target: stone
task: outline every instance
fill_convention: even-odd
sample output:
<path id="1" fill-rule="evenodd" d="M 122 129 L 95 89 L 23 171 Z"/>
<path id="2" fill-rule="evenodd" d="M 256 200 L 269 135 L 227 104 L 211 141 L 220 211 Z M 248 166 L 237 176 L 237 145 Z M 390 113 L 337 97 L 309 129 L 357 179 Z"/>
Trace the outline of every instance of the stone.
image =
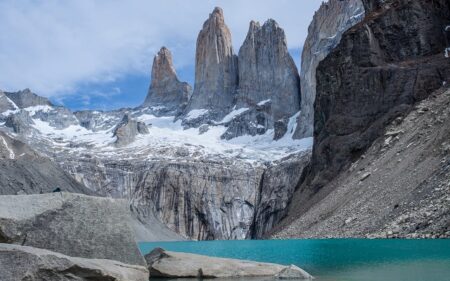
<path id="1" fill-rule="evenodd" d="M 15 110 L 19 108 L 8 98 L 4 92 L 0 90 L 0 112 L 4 112 L 8 110 Z"/>
<path id="2" fill-rule="evenodd" d="M 32 247 L 0 243 L 0 255 L 1 277 L 1 281 L 32 280 L 48 280 L 71 281 L 75 280 L 120 281 L 147 281 L 149 278 L 148 270 L 143 266 L 139 266 L 126 264 L 116 261 L 103 259 L 89 259 L 73 257 L 42 249 Z"/>
<path id="3" fill-rule="evenodd" d="M 315 14 L 311 23 L 308 29 L 308 35 L 303 47 L 301 63 L 301 113 L 298 119 L 298 126 L 293 138 L 313 137 L 314 115 L 314 104 L 316 93 L 316 70 L 319 64 L 339 43 L 344 32 L 359 22 L 364 18 L 364 8 L 361 0 L 331 0 L 323 2 L 320 8 Z"/>
<path id="4" fill-rule="evenodd" d="M 117 138 L 115 142 L 116 146 L 123 146 L 127 145 L 131 143 L 135 140 L 136 136 L 140 134 L 148 134 L 149 132 L 147 127 L 145 123 L 133 120 L 128 114 L 125 114 L 122 119 L 120 123 L 115 127 L 113 136 Z"/>
<path id="5" fill-rule="evenodd" d="M 286 279 L 305 280 L 310 280 L 314 278 L 308 273 L 302 269 L 294 265 L 290 265 L 278 273 L 275 277 L 279 279 Z"/>
<path id="6" fill-rule="evenodd" d="M 298 275 L 302 279 L 311 279 L 310 275 L 296 267 L 289 266 L 289 267 L 277 264 L 256 262 L 233 259 L 219 258 L 193 254 L 166 251 L 160 248 L 157 248 L 145 256 L 150 274 L 151 278 L 155 277 L 172 278 L 222 278 L 257 277 L 274 277 L 278 274 L 285 276 Z"/>
<path id="7" fill-rule="evenodd" d="M 154 58 L 151 75 L 151 84 L 146 98 L 142 106 L 143 107 L 150 107 L 161 115 L 162 112 L 167 115 L 173 114 L 177 114 L 185 107 L 192 92 L 191 86 L 185 82 L 180 82 L 177 76 L 173 63 L 172 54 L 166 47 L 162 47 L 158 53 Z"/>
<path id="8" fill-rule="evenodd" d="M 265 128 L 264 132 L 268 129 L 272 129 L 276 120 L 285 119 L 291 117 L 300 110 L 300 80 L 298 71 L 292 58 L 288 51 L 285 33 L 283 29 L 279 27 L 275 20 L 269 19 L 262 26 L 257 22 L 251 21 L 247 37 L 239 51 L 238 63 L 239 61 L 239 82 L 238 93 L 236 97 L 236 108 L 255 108 L 259 104 L 270 101 L 270 110 L 266 112 L 265 119 L 269 120 Z M 256 123 L 256 119 L 243 120 L 248 123 Z M 242 131 L 234 137 L 251 132 Z"/>
<path id="9" fill-rule="evenodd" d="M 209 126 L 210 125 L 204 124 L 200 126 L 199 129 L 199 134 L 203 134 L 207 132 L 209 130 Z"/>
<path id="10" fill-rule="evenodd" d="M 116 260 L 127 264 L 144 265 L 144 260 L 140 253 L 136 243 L 134 233 L 130 225 L 131 215 L 129 206 L 125 200 L 89 196 L 63 192 L 32 195 L 6 195 L 0 196 L 0 243 L 9 243 L 46 249 L 68 255 L 76 257 Z"/>
<path id="11" fill-rule="evenodd" d="M 232 45 L 231 33 L 225 23 L 223 12 L 221 8 L 216 7 L 204 24 L 197 38 L 195 69 L 195 81 L 194 90 L 191 98 L 185 111 L 185 115 L 194 110 L 203 109 L 208 110 L 208 120 L 221 120 L 231 108 L 235 97 L 238 80 L 238 62 L 237 57 L 234 53 Z M 189 120 L 184 120 L 184 124 L 189 126 Z"/>

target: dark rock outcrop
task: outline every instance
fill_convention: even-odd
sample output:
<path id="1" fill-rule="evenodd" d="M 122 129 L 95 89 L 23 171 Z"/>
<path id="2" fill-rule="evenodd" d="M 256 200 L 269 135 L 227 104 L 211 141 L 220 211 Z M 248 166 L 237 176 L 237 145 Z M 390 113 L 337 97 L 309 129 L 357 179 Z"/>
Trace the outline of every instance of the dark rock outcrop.
<path id="1" fill-rule="evenodd" d="M 361 0 L 332 0 L 324 2 L 315 14 L 311 23 L 308 29 L 308 35 L 303 47 L 301 63 L 301 113 L 299 117 L 297 129 L 293 138 L 313 137 L 314 109 L 314 104 L 316 93 L 316 69 L 319 64 L 337 45 L 340 42 L 342 34 L 364 18 L 364 8 Z"/>
<path id="2" fill-rule="evenodd" d="M 0 90 L 0 112 L 4 112 L 8 110 L 13 110 L 17 109 L 17 106 L 8 98 L 4 92 Z"/>
<path id="3" fill-rule="evenodd" d="M 26 89 L 21 91 L 15 92 L 4 92 L 4 93 L 8 98 L 14 102 L 17 107 L 22 108 L 41 105 L 47 105 L 51 106 L 52 105 L 48 99 L 44 97 L 39 96 L 34 93 L 32 93 L 30 89 Z"/>
<path id="4" fill-rule="evenodd" d="M 172 55 L 168 49 L 163 46 L 155 57 L 154 57 L 151 76 L 151 84 L 146 98 L 142 106 L 145 107 L 152 107 L 152 110 L 160 114 L 176 114 L 185 107 L 192 90 L 188 83 L 179 81 L 173 65 Z"/>
<path id="5" fill-rule="evenodd" d="M 288 51 L 286 39 L 284 32 L 273 19 L 269 19 L 261 27 L 259 23 L 252 21 L 246 38 L 242 46 L 239 51 L 239 82 L 238 93 L 236 97 L 236 108 L 249 108 L 249 112 L 245 113 L 245 118 L 235 119 L 231 122 L 243 122 L 248 126 L 254 126 L 255 128 L 236 130 L 237 124 L 231 125 L 230 131 L 226 132 L 226 138 L 230 138 L 248 134 L 253 135 L 257 133 L 263 133 L 269 129 L 274 129 L 274 122 L 282 119 L 289 118 L 299 111 L 300 107 L 300 80 L 297 69 L 293 60 Z M 262 111 L 257 109 L 264 103 L 269 110 Z M 266 122 L 259 122 L 262 118 Z"/>
<path id="6" fill-rule="evenodd" d="M 139 134 L 148 134 L 149 132 L 146 124 L 132 119 L 128 114 L 125 114 L 120 123 L 115 128 L 113 136 L 117 138 L 115 144 L 118 146 L 123 146 L 129 144 L 134 141 L 136 136 Z"/>
<path id="7" fill-rule="evenodd" d="M 130 265 L 111 260 L 101 259 L 89 259 L 73 257 L 42 249 L 24 246 L 5 244 L 0 244 L 0 250 L 1 280 L 6 281 L 29 280 L 51 280 L 66 281 L 81 280 L 114 281 L 148 281 L 149 277 L 148 270 L 142 266 Z"/>
<path id="8" fill-rule="evenodd" d="M 208 120 L 219 120 L 229 112 L 234 102 L 238 80 L 238 65 L 237 56 L 234 54 L 231 39 L 231 34 L 225 23 L 222 8 L 215 8 L 210 15 L 208 20 L 204 23 L 203 28 L 200 32 L 197 40 L 195 70 L 195 81 L 194 90 L 191 98 L 185 111 L 186 114 L 193 110 L 203 109 L 208 110 Z M 185 119 L 184 124 L 188 126 L 195 125 L 199 125 L 203 122 L 197 122 L 193 119 Z"/>
<path id="9" fill-rule="evenodd" d="M 14 133 L 23 135 L 28 133 L 33 130 L 32 125 L 34 123 L 28 112 L 23 110 L 19 110 L 16 114 L 12 114 L 5 118 L 5 126 L 10 128 L 12 129 Z"/>
<path id="10" fill-rule="evenodd" d="M 117 260 L 124 263 L 136 265 L 145 265 L 145 261 L 141 255 L 135 241 L 134 233 L 130 225 L 131 217 L 129 206 L 125 200 L 121 200 L 68 193 L 59 193 L 54 193 L 34 195 L 6 195 L 0 196 L 0 243 L 9 243 L 46 249 L 60 253 L 77 257 Z"/>
<path id="11" fill-rule="evenodd" d="M 450 63 L 443 53 L 446 46 L 445 34 L 442 30 L 448 24 L 450 16 L 450 4 L 447 0 L 429 1 L 367 1 L 363 1 L 367 10 L 365 19 L 345 33 L 336 49 L 324 60 L 320 63 L 317 72 L 317 94 L 315 106 L 315 139 L 312 162 L 312 172 L 309 179 L 313 186 L 318 187 L 322 186 L 360 156 L 373 141 L 382 134 L 387 123 L 400 114 L 410 110 L 414 103 L 423 99 L 450 79 Z"/>

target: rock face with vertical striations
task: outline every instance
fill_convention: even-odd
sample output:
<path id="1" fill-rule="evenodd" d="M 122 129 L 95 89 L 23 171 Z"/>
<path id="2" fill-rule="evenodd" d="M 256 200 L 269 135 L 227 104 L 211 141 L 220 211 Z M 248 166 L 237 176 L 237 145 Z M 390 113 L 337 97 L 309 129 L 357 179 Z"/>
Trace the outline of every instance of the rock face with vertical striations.
<path id="1" fill-rule="evenodd" d="M 270 19 L 261 26 L 256 22 L 252 21 L 246 38 L 239 52 L 239 82 L 238 93 L 236 97 L 236 109 L 246 108 L 250 109 L 243 114 L 244 118 L 237 118 L 229 125 L 229 129 L 225 135 L 227 139 L 247 134 L 254 135 L 260 133 L 264 133 L 269 129 L 274 129 L 274 122 L 292 117 L 300 110 L 300 80 L 296 66 L 288 51 L 285 33 L 274 20 Z M 235 129 L 243 126 L 245 128 Z M 246 128 L 252 126 L 256 128 Z"/>
<path id="2" fill-rule="evenodd" d="M 151 76 L 151 84 L 146 98 L 142 107 L 152 107 L 154 111 L 167 114 L 176 114 L 185 107 L 192 90 L 189 84 L 185 82 L 180 82 L 178 78 L 173 65 L 172 54 L 166 47 L 162 47 L 156 56 L 154 57 Z"/>
<path id="3" fill-rule="evenodd" d="M 234 54 L 232 45 L 231 34 L 225 23 L 222 8 L 215 8 L 204 25 L 198 36 L 196 50 L 195 83 L 193 94 L 186 109 L 186 114 L 192 111 L 201 109 L 208 110 L 207 116 L 200 116 L 202 119 L 217 120 L 223 117 L 230 111 L 235 97 L 238 80 L 238 65 L 237 56 Z M 199 125 L 198 118 L 189 118 L 184 120 L 184 124 L 188 126 Z"/>
<path id="4" fill-rule="evenodd" d="M 301 64 L 301 91 L 302 95 L 301 106 L 301 113 L 299 117 L 297 129 L 294 135 L 294 138 L 312 137 L 313 133 L 314 111 L 314 102 L 316 94 L 316 69 L 319 64 L 337 45 L 340 42 L 342 34 L 364 18 L 364 8 L 361 0 L 331 0 L 327 2 L 324 2 L 314 16 L 308 30 L 308 35 L 303 48 Z"/>

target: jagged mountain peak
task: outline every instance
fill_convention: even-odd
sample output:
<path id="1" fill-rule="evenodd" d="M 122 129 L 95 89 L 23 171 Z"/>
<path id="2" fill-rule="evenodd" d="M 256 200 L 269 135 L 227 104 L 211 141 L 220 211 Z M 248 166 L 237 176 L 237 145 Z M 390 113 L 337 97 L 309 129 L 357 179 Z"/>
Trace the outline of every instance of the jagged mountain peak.
<path id="1" fill-rule="evenodd" d="M 53 106 L 52 105 L 52 103 L 46 98 L 38 95 L 34 93 L 28 88 L 25 89 L 17 92 L 4 92 L 5 95 L 19 108 L 24 108 L 32 106 L 43 105 Z"/>
<path id="2" fill-rule="evenodd" d="M 153 107 L 156 114 L 160 115 L 169 114 L 177 114 L 187 102 L 192 91 L 191 87 L 188 83 L 179 81 L 173 63 L 172 55 L 169 49 L 163 46 L 153 59 L 153 64 L 151 74 L 151 82 L 147 96 L 142 106 Z"/>

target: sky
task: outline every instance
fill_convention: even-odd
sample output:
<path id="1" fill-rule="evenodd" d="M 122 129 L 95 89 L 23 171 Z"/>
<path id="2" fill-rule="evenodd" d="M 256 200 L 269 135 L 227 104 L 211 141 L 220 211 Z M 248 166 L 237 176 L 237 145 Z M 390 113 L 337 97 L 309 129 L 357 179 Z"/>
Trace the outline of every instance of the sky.
<path id="1" fill-rule="evenodd" d="M 27 88 L 40 95 L 48 97 L 55 103 L 66 106 L 74 110 L 87 109 L 100 109 L 104 110 L 137 106 L 143 102 L 149 86 L 151 66 L 154 56 L 162 45 L 171 49 L 175 66 L 180 80 L 192 83 L 194 79 L 195 47 L 197 36 L 204 22 L 216 5 L 223 9 L 226 23 L 231 30 L 234 49 L 237 54 L 248 30 L 250 20 L 256 20 L 262 23 L 270 18 L 274 18 L 285 31 L 289 50 L 299 66 L 301 49 L 307 34 L 308 25 L 323 0 L 134 0 L 24 0 L 20 1 L 8 0 L 0 0 L 0 89 L 7 91 L 15 91 Z"/>

